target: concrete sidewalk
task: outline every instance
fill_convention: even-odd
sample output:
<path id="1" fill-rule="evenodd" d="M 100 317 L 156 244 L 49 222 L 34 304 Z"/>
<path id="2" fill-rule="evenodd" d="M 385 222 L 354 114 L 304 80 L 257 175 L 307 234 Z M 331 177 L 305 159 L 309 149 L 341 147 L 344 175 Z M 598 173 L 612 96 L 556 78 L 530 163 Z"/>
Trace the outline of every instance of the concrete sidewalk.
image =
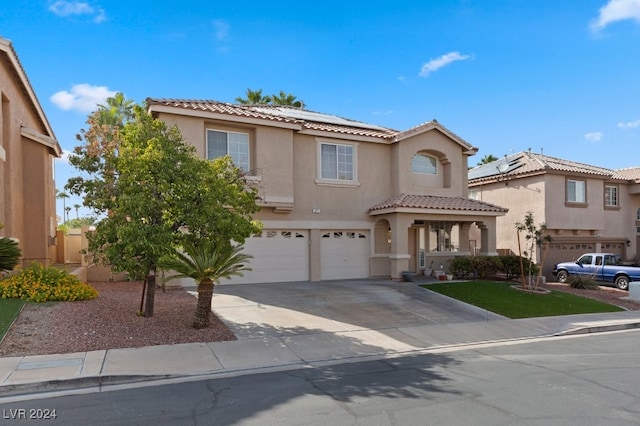
<path id="1" fill-rule="evenodd" d="M 640 311 L 509 320 L 429 292 L 429 297 L 466 317 L 462 323 L 448 319 L 435 323 L 429 318 L 416 319 L 412 324 L 382 321 L 378 327 L 363 326 L 317 315 L 252 301 L 234 295 L 222 294 L 214 298 L 214 310 L 235 332 L 238 340 L 230 342 L 198 343 L 123 349 L 114 349 L 79 353 L 0 358 L 0 397 L 35 392 L 105 386 L 111 384 L 199 375 L 235 375 L 413 354 L 446 349 L 455 350 L 467 345 L 520 340 L 570 334 L 620 330 L 640 327 Z M 419 313 L 406 307 L 406 299 L 398 305 L 407 310 L 407 316 L 415 316 Z M 296 327 L 279 327 L 278 321 L 293 321 Z M 269 318 L 270 324 L 265 326 L 264 318 Z M 410 290 L 415 286 L 409 286 L 402 287 Z M 244 325 L 237 321 L 247 320 Z M 239 309 L 242 304 L 246 310 Z"/>

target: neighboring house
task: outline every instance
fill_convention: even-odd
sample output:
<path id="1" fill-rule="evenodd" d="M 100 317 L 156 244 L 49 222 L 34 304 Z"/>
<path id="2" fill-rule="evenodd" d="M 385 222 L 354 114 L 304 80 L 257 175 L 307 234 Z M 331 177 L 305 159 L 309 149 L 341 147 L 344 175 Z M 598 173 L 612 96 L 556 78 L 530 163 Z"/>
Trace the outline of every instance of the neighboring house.
<path id="1" fill-rule="evenodd" d="M 10 41 L 0 38 L 0 221 L 5 227 L 0 231 L 0 235 L 18 239 L 22 254 L 22 263 L 27 264 L 35 260 L 49 265 L 55 258 L 56 215 L 55 207 L 54 158 L 61 156 L 61 149 L 23 68 Z"/>
<path id="2" fill-rule="evenodd" d="M 246 240 L 246 251 L 254 256 L 251 265 L 254 270 L 232 282 L 273 282 L 378 277 L 399 278 L 404 270 L 418 271 L 433 264 L 434 268 L 445 267 L 449 258 L 474 251 L 479 242 L 469 241 L 469 230 L 473 223 L 480 227 L 483 251 L 492 255 L 496 250 L 495 227 L 497 217 L 505 214 L 505 209 L 484 202 L 469 200 L 467 195 L 467 159 L 478 150 L 434 120 L 405 131 L 400 131 L 291 107 L 262 105 L 238 105 L 209 101 L 160 99 L 147 99 L 149 112 L 170 125 L 177 125 L 186 141 L 194 145 L 200 156 L 211 159 L 228 154 L 259 188 L 261 210 L 255 217 L 263 223 L 264 233 Z"/>
<path id="3" fill-rule="evenodd" d="M 611 252 L 619 254 L 628 261 L 637 256 L 640 239 L 640 167 L 620 170 L 613 170 L 579 163 L 530 152 L 521 152 L 469 170 L 469 196 L 473 199 L 498 204 L 509 208 L 508 214 L 497 219 L 498 252 L 519 254 L 515 222 L 523 222 L 528 211 L 533 213 L 535 225 L 545 223 L 548 234 L 552 237 L 544 267 L 544 274 L 550 279 L 553 263 L 574 260 L 584 252 Z M 537 250 L 534 258 L 541 261 L 541 250 Z M 523 251 L 525 242 L 523 234 L 521 240 Z"/>

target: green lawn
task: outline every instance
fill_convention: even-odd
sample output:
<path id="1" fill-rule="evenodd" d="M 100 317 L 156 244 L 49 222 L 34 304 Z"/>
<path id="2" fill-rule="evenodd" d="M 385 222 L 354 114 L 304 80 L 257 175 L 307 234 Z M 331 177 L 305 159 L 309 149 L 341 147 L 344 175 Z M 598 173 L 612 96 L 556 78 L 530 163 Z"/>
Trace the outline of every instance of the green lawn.
<path id="1" fill-rule="evenodd" d="M 488 281 L 471 281 L 469 282 L 449 282 L 423 285 L 422 287 L 476 306 L 509 318 L 524 318 L 563 315 L 622 311 L 622 308 L 594 300 L 556 291 L 546 295 L 536 294 L 520 291 L 510 287 L 518 284 Z"/>
<path id="2" fill-rule="evenodd" d="M 26 301 L 19 299 L 6 299 L 0 298 L 0 342 L 4 337 L 7 332 L 10 326 L 21 310 Z"/>

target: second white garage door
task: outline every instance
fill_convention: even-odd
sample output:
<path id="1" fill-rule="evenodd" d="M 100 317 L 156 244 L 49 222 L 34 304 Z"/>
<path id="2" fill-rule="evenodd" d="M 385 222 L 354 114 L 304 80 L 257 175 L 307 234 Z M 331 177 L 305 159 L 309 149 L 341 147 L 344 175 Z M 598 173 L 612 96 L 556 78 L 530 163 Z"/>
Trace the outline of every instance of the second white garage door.
<path id="1" fill-rule="evenodd" d="M 336 231 L 323 231 L 321 234 L 321 279 L 324 280 L 357 278 L 365 278 L 369 277 L 369 235 L 368 231 Z"/>
<path id="2" fill-rule="evenodd" d="M 244 252 L 253 256 L 250 260 L 251 271 L 244 272 L 242 277 L 235 277 L 230 280 L 222 279 L 221 284 L 267 283 L 274 282 L 309 281 L 309 240 L 308 231 L 300 230 L 264 230 L 260 236 L 248 238 L 245 242 L 245 248 Z"/>

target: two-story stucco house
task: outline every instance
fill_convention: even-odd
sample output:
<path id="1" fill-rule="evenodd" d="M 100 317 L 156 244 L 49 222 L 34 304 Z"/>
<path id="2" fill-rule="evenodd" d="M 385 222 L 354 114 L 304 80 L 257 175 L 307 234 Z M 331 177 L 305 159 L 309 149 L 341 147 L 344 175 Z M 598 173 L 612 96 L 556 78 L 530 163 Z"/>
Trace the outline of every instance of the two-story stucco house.
<path id="1" fill-rule="evenodd" d="M 613 252 L 621 255 L 623 259 L 631 260 L 637 255 L 640 244 L 640 167 L 620 170 L 613 170 L 529 152 L 521 152 L 469 170 L 469 198 L 498 204 L 509 208 L 508 213 L 497 219 L 498 252 L 519 253 L 515 222 L 522 222 L 529 211 L 533 213 L 535 224 L 545 223 L 549 234 L 552 238 L 545 261 L 544 270 L 546 278 L 552 278 L 551 271 L 554 263 L 573 260 L 584 252 Z M 535 253 L 537 261 L 541 261 L 541 249 Z"/>
<path id="2" fill-rule="evenodd" d="M 481 243 L 468 240 L 472 223 L 479 227 L 484 253 L 496 253 L 496 218 L 506 213 L 505 209 L 484 202 L 471 200 L 467 196 L 467 158 L 478 150 L 434 120 L 405 131 L 399 131 L 333 116 L 285 106 L 253 105 L 237 105 L 212 101 L 147 99 L 149 111 L 156 117 L 179 128 L 186 141 L 194 145 L 200 156 L 211 159 L 229 154 L 237 166 L 242 168 L 259 188 L 261 210 L 255 217 L 263 223 L 264 233 L 246 240 L 245 250 L 254 256 L 251 271 L 232 282 L 274 282 L 377 277 L 399 278 L 404 270 L 420 271 L 424 266 L 438 268 L 453 256 L 468 253 Z"/>
<path id="3" fill-rule="evenodd" d="M 0 235 L 18 239 L 23 257 L 23 265 L 35 261 L 47 264 L 55 260 L 55 242 L 56 228 L 54 166 L 54 158 L 61 156 L 61 149 L 33 89 L 10 41 L 0 38 L 0 223 L 4 223 L 4 229 L 0 230 Z"/>

